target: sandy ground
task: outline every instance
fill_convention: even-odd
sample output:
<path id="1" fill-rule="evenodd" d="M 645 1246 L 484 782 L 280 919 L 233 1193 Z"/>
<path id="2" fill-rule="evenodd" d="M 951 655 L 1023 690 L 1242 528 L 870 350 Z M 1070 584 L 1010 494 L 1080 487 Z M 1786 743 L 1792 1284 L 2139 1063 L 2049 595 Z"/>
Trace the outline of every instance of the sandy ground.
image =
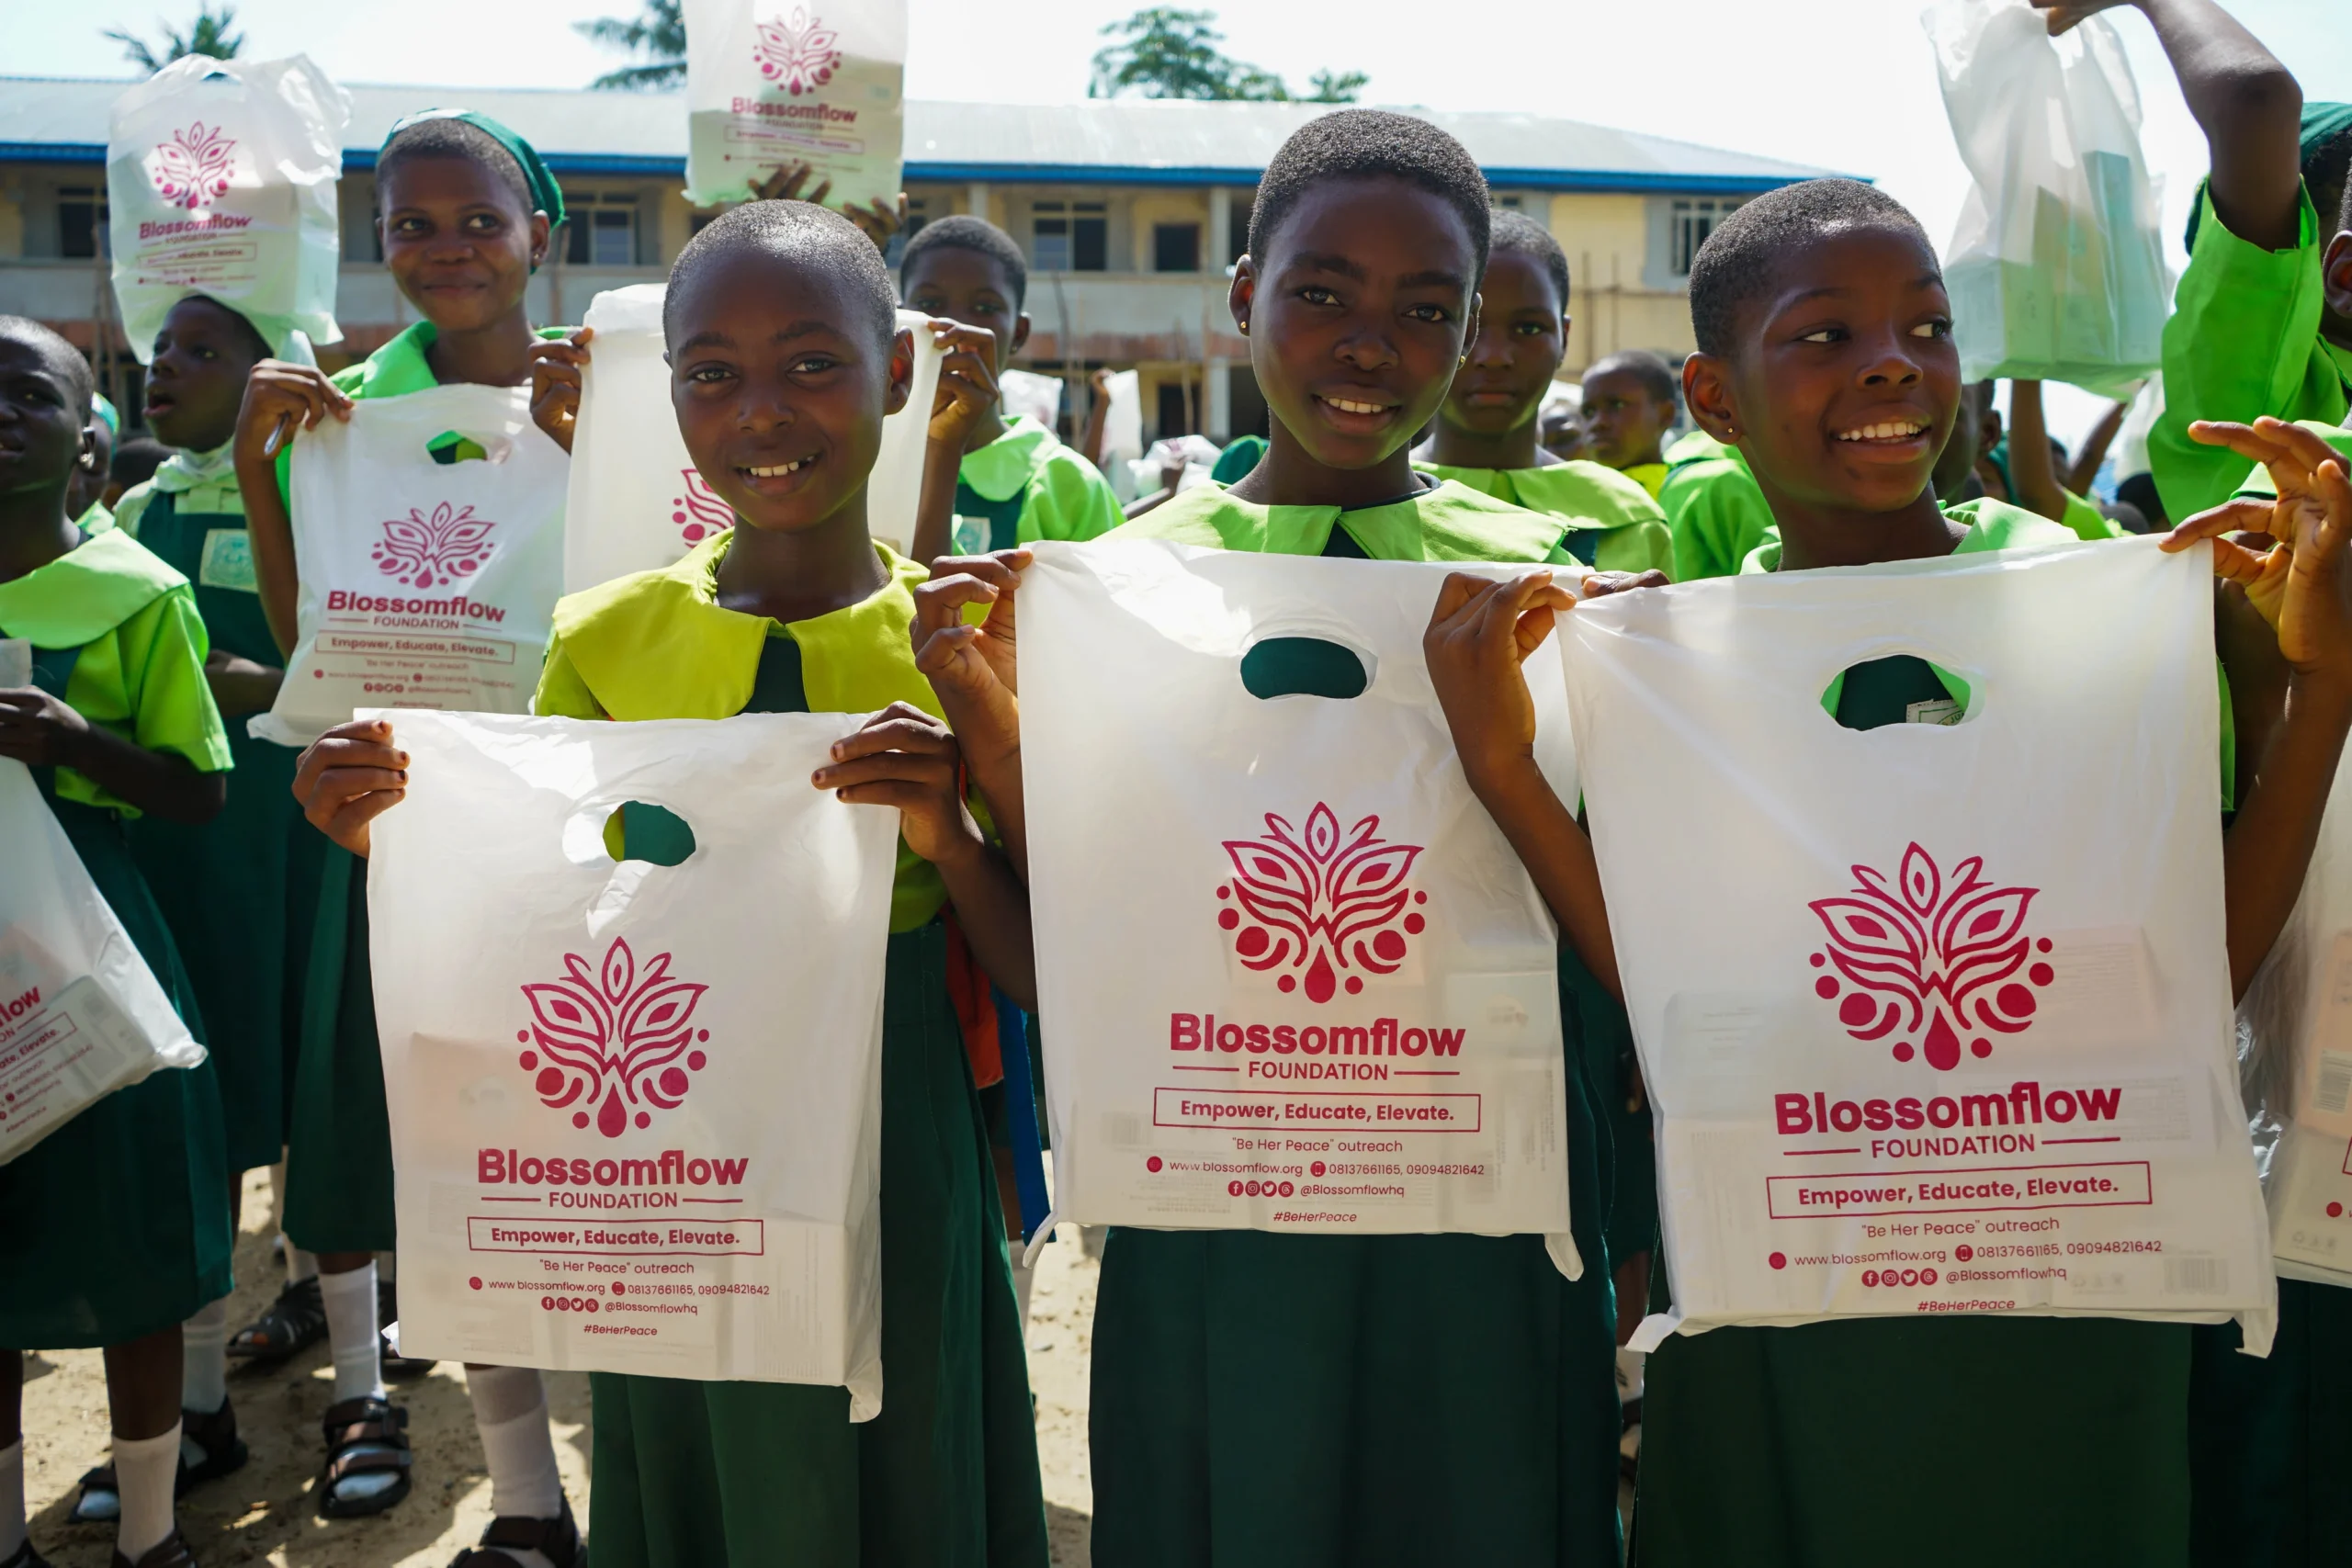
<path id="1" fill-rule="evenodd" d="M 491 1496 L 460 1366 L 446 1362 L 423 1380 L 395 1386 L 392 1398 L 409 1409 L 415 1461 L 413 1492 L 390 1513 L 362 1521 L 327 1521 L 317 1515 L 313 1491 L 322 1454 L 317 1421 L 333 1398 L 324 1344 L 275 1369 L 254 1373 L 231 1370 L 230 1390 L 252 1458 L 242 1472 L 201 1487 L 180 1502 L 179 1523 L 205 1568 L 264 1562 L 277 1568 L 445 1568 L 489 1523 Z M 1091 1497 L 1085 1440 L 1088 1372 L 1096 1269 L 1070 1229 L 1041 1253 L 1032 1299 L 1031 1366 L 1056 1568 L 1088 1562 Z M 32 1354 L 26 1364 L 27 1501 L 33 1541 L 57 1568 L 110 1568 L 113 1527 L 73 1526 L 67 1517 L 81 1473 L 108 1458 L 108 1425 L 100 1355 L 78 1350 Z M 230 1317 L 234 1329 L 258 1315 L 283 1280 L 269 1253 L 268 1182 L 256 1171 L 248 1185 Z M 547 1380 L 559 1461 L 574 1511 L 587 1518 L 591 1487 L 588 1381 L 583 1373 L 553 1373 Z"/>

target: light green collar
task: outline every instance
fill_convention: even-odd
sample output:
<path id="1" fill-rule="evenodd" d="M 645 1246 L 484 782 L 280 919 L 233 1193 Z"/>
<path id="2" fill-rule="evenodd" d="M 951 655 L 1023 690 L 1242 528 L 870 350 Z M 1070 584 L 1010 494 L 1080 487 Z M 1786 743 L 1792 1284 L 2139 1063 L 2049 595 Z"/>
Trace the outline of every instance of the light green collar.
<path id="1" fill-rule="evenodd" d="M 38 647 L 55 649 L 82 647 L 119 626 L 162 595 L 187 585 L 187 580 L 124 531 L 114 529 L 96 535 L 65 555 L 16 580 L 0 583 L 0 636 L 27 638 Z"/>
<path id="2" fill-rule="evenodd" d="M 233 442 L 206 453 L 175 452 L 157 468 L 150 480 L 156 491 L 164 493 L 183 493 L 199 489 L 225 485 L 234 490 Z"/>
<path id="3" fill-rule="evenodd" d="M 425 356 L 437 337 L 437 330 L 429 321 L 420 320 L 406 327 L 362 362 L 335 377 L 338 385 L 356 397 L 390 398 L 432 389 L 439 385 Z M 545 340 L 567 337 L 571 329 L 560 327 L 536 328 L 536 335 Z"/>
<path id="4" fill-rule="evenodd" d="M 1190 545 L 1269 554 L 1320 556 L 1335 525 L 1341 525 L 1372 559 L 1396 561 L 1544 561 L 1555 551 L 1566 530 L 1560 521 L 1490 497 L 1449 479 L 1419 495 L 1382 506 L 1346 511 L 1335 507 L 1263 506 L 1237 498 L 1222 488 L 1204 485 L 1183 492 L 1105 536 L 1163 539 Z"/>
<path id="5" fill-rule="evenodd" d="M 1001 437 L 964 456 L 959 468 L 960 480 L 989 502 L 1004 502 L 1021 493 L 1059 443 L 1052 431 L 1024 414 L 1014 416 Z"/>
<path id="6" fill-rule="evenodd" d="M 2078 536 L 2072 530 L 2028 510 L 1987 497 L 1942 507 L 1945 517 L 1965 524 L 1968 531 L 1952 550 L 1954 555 L 2078 543 Z M 1781 541 L 1777 535 L 1765 539 L 1743 560 L 1741 574 L 1770 572 L 1779 570 Z"/>
<path id="7" fill-rule="evenodd" d="M 763 643 L 778 623 L 719 605 L 715 574 L 734 536 L 731 530 L 716 536 L 668 568 L 624 577 L 558 601 L 553 616 L 554 636 L 603 710 L 616 719 L 724 718 L 741 712 L 752 695 Z M 889 576 L 882 589 L 862 603 L 780 628 L 802 647 L 804 689 L 812 712 L 865 712 L 902 699 L 937 715 L 941 710 L 928 682 L 914 667 L 910 634 L 914 613 L 911 591 L 930 574 L 877 542 L 876 547 Z"/>
<path id="8" fill-rule="evenodd" d="M 1579 459 L 1521 469 L 1484 469 L 1417 462 L 1415 468 L 1525 509 L 1553 516 L 1573 530 L 1610 530 L 1649 521 L 1662 521 L 1665 513 L 1640 483 L 1605 466 Z"/>

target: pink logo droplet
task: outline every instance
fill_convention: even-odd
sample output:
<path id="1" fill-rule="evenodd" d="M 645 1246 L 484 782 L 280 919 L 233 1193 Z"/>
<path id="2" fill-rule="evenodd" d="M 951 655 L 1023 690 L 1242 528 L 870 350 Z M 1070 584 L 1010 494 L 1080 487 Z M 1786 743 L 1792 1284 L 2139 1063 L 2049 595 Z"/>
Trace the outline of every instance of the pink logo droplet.
<path id="1" fill-rule="evenodd" d="M 194 211 L 224 196 L 231 183 L 232 152 L 237 143 L 217 128 L 209 129 L 198 120 L 155 147 L 147 167 L 151 180 L 159 196 L 174 205 Z"/>
<path id="2" fill-rule="evenodd" d="M 491 541 L 496 524 L 475 516 L 470 505 L 457 507 L 442 502 L 428 515 L 413 506 L 408 516 L 381 523 L 384 537 L 370 549 L 379 572 L 414 589 L 446 587 L 476 575 L 498 547 Z"/>
<path id="3" fill-rule="evenodd" d="M 1951 1071 L 1962 1060 L 1962 1033 L 1981 1030 L 2013 1036 L 2030 1028 L 2039 1001 L 2033 989 L 2015 979 L 2022 970 L 2033 987 L 2048 987 L 2056 976 L 2050 963 L 2027 964 L 2037 944 L 2023 932 L 2029 908 L 2039 890 L 2021 886 L 1996 887 L 1982 876 L 1982 857 L 1970 857 L 1954 867 L 1949 886 L 1931 855 L 1916 842 L 1905 852 L 1894 888 L 1872 867 L 1852 866 L 1856 886 L 1849 894 L 1810 904 L 1828 934 L 1825 950 L 1809 955 L 1812 966 L 1835 969 L 1815 979 L 1815 993 L 1825 1000 L 1838 998 L 1838 1023 L 1857 1041 L 1891 1041 L 1890 1055 L 1905 1063 L 1919 1054 L 1937 1071 Z M 1968 1042 L 1967 1053 L 1980 1059 L 1991 1055 L 1992 1040 L 1979 1034 Z"/>
<path id="4" fill-rule="evenodd" d="M 551 1110 L 594 1103 L 594 1123 L 604 1136 L 616 1139 L 633 1122 L 640 1128 L 650 1125 L 650 1111 L 640 1108 L 676 1109 L 691 1086 L 685 1073 L 702 1066 L 704 1053 L 695 1051 L 686 1072 L 678 1068 L 696 1033 L 690 1021 L 707 986 L 676 979 L 670 975 L 671 953 L 650 959 L 640 974 L 626 940 L 616 939 L 595 970 L 580 954 L 564 954 L 565 978 L 521 987 L 534 1015 L 529 1032 L 542 1062 L 532 1089 Z M 584 1108 L 571 1114 L 575 1128 L 591 1124 Z"/>
<path id="5" fill-rule="evenodd" d="M 1427 899 L 1408 887 L 1408 873 L 1423 848 L 1380 840 L 1378 816 L 1366 816 L 1343 833 L 1327 804 L 1317 803 L 1307 816 L 1303 832 L 1279 815 L 1266 814 L 1267 834 L 1258 839 L 1224 842 L 1235 874 L 1216 892 L 1228 906 L 1218 910 L 1217 924 L 1233 934 L 1233 951 L 1246 967 L 1256 972 L 1280 970 L 1278 987 L 1287 993 L 1302 976 L 1306 998 L 1318 1005 L 1329 1002 L 1343 987 L 1351 995 L 1362 992 L 1364 976 L 1395 974 L 1408 955 L 1409 938 L 1426 928 L 1423 915 L 1407 912 L 1408 905 Z"/>
<path id="6" fill-rule="evenodd" d="M 758 34 L 753 56 L 763 76 L 797 96 L 827 83 L 841 62 L 837 33 L 822 27 L 820 19 L 797 6 L 787 19 L 755 23 Z"/>

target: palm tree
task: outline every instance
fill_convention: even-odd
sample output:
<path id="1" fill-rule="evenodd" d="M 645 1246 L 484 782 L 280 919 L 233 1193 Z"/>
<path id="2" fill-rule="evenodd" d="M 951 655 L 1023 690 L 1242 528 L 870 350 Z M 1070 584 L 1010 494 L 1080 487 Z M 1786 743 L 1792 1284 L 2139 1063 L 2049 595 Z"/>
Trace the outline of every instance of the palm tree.
<path id="1" fill-rule="evenodd" d="M 195 22 L 186 33 L 159 18 L 158 26 L 164 39 L 160 52 L 136 35 L 123 28 L 104 28 L 103 35 L 123 45 L 126 59 L 150 75 L 175 60 L 193 55 L 224 60 L 236 58 L 244 41 L 243 36 L 228 31 L 234 20 L 234 6 L 224 3 L 215 15 L 209 0 L 203 0 Z"/>
<path id="2" fill-rule="evenodd" d="M 647 56 L 646 62 L 621 67 L 593 81 L 592 87 L 609 90 L 651 90 L 681 85 L 685 76 L 685 30 L 679 0 L 644 0 L 641 13 L 635 18 L 605 17 L 572 24 L 577 31 L 597 43 L 626 53 Z"/>

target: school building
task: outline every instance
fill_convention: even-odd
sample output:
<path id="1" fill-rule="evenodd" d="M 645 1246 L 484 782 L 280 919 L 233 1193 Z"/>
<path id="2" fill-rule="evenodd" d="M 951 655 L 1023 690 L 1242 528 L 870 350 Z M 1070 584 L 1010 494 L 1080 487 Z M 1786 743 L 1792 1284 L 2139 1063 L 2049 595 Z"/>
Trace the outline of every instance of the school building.
<path id="1" fill-rule="evenodd" d="M 906 113 L 904 180 L 913 224 L 954 213 L 980 213 L 1012 234 L 1029 254 L 1032 336 L 1019 363 L 1072 383 L 1064 409 L 1083 408 L 1083 373 L 1097 366 L 1140 369 L 1148 436 L 1199 431 L 1219 441 L 1264 425 L 1264 408 L 1225 304 L 1227 266 L 1242 252 L 1256 179 L 1287 134 L 1326 106 L 1121 99 L 1045 106 L 910 101 Z M 345 341 L 321 351 L 330 368 L 369 352 L 406 324 L 404 304 L 382 267 L 372 226 L 374 151 L 399 117 L 432 106 L 469 107 L 496 116 L 533 141 L 564 185 L 571 221 L 533 288 L 535 320 L 575 321 L 598 290 L 660 279 L 706 214 L 682 199 L 686 117 L 680 94 L 354 85 L 340 196 L 345 255 L 337 309 Z M 1691 347 L 1683 295 L 1690 257 L 1718 217 L 1753 194 L 1828 171 L 1531 113 L 1430 113 L 1482 163 L 1499 202 L 1546 223 L 1569 257 L 1573 281 L 1571 370 L 1623 347 L 1685 353 Z M 119 331 L 102 260 L 106 230 L 105 142 L 119 81 L 0 77 L 0 311 L 43 320 L 94 354 L 109 394 L 135 418 L 139 369 Z"/>

